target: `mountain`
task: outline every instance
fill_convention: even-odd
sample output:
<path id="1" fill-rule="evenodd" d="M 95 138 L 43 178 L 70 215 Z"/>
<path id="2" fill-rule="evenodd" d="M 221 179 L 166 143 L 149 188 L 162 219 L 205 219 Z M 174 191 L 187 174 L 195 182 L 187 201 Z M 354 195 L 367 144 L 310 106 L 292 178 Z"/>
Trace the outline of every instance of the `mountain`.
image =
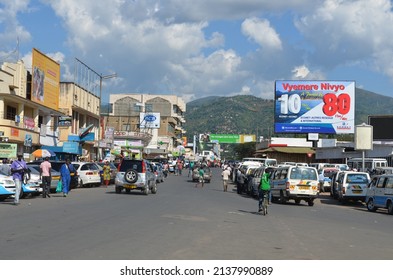
<path id="1" fill-rule="evenodd" d="M 237 95 L 239 96 L 224 97 L 214 96 L 198 99 L 187 103 L 185 116 L 186 122 L 184 126 L 187 132 L 186 136 L 191 140 L 193 135 L 198 135 L 202 133 L 221 134 L 254 134 L 266 137 L 283 135 L 273 135 L 274 131 L 274 101 L 260 98 L 250 95 Z M 368 115 L 393 115 L 393 98 L 362 89 L 355 88 L 355 124 L 368 123 Z"/>

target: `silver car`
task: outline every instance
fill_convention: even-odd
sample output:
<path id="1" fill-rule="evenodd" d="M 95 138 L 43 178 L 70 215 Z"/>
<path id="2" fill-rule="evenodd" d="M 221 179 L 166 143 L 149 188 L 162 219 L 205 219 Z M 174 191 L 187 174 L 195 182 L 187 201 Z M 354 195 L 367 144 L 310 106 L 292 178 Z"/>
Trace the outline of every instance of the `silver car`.
<path id="1" fill-rule="evenodd" d="M 115 189 L 116 193 L 121 193 L 123 189 L 128 193 L 132 190 L 141 190 L 146 196 L 150 192 L 154 194 L 157 192 L 157 188 L 156 177 L 154 173 L 152 164 L 146 160 L 128 159 L 124 158 L 119 166 L 119 171 L 116 176 L 115 183 Z"/>

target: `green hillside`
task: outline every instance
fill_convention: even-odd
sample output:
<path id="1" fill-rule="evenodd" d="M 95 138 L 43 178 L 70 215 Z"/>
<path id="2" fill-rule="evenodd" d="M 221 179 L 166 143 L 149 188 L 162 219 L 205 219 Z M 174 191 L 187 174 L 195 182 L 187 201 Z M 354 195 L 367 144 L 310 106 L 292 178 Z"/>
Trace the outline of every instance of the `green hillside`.
<path id="1" fill-rule="evenodd" d="M 239 95 L 230 97 L 220 97 L 216 96 L 199 99 L 188 103 L 185 115 L 186 122 L 184 126 L 187 132 L 187 137 L 191 140 L 193 135 L 197 135 L 201 133 L 224 134 L 254 134 L 266 137 L 274 136 L 278 137 L 284 135 L 275 135 L 273 132 L 273 122 L 274 104 L 273 100 L 268 100 L 249 95 Z M 355 95 L 355 124 L 368 123 L 368 115 L 389 115 L 393 114 L 393 98 L 385 96 L 361 89 L 356 88 Z"/>

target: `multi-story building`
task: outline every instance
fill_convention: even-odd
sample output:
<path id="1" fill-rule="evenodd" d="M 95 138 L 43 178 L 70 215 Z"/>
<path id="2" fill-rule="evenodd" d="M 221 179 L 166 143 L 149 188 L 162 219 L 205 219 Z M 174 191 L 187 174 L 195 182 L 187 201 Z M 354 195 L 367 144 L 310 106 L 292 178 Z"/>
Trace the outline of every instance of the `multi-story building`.
<path id="1" fill-rule="evenodd" d="M 63 142 L 63 152 L 67 150 L 67 145 L 72 149 L 67 151 L 69 152 L 76 151 L 77 147 L 79 158 L 86 160 L 97 160 L 102 158 L 102 155 L 100 155 L 97 143 L 100 138 L 100 97 L 95 95 L 92 93 L 71 82 L 61 82 L 60 85 L 59 108 L 65 116 L 69 117 L 69 122 L 59 127 L 59 141 Z"/>
<path id="2" fill-rule="evenodd" d="M 100 127 L 100 96 L 84 89 L 74 83 L 60 83 L 60 65 L 33 48 L 33 66 L 31 72 L 27 71 L 23 61 L 12 63 L 6 62 L 1 65 L 0 76 L 0 159 L 14 159 L 18 153 L 23 153 L 26 160 L 34 160 L 32 152 L 39 148 L 50 150 L 55 153 L 57 158 L 63 159 L 68 156 L 74 159 L 83 157 L 87 160 L 98 159 L 98 147 Z M 34 63 L 34 53 L 38 57 Z"/>
<path id="3" fill-rule="evenodd" d="M 182 144 L 182 137 L 185 132 L 183 125 L 185 123 L 184 114 L 186 110 L 186 106 L 183 99 L 175 95 L 143 94 L 110 94 L 110 107 L 109 112 L 102 112 L 108 116 L 105 116 L 103 125 L 105 130 L 109 128 L 114 131 L 114 143 L 118 149 L 129 150 L 132 152 L 137 152 L 139 148 L 143 147 L 142 151 L 146 157 L 152 157 L 160 155 L 166 155 L 175 151 L 178 146 Z M 143 126 L 143 117 L 150 114 L 157 117 L 159 120 L 155 128 Z"/>
<path id="4" fill-rule="evenodd" d="M 15 158 L 17 153 L 23 153 L 26 159 L 31 159 L 31 152 L 45 144 L 56 144 L 58 140 L 57 117 L 63 114 L 59 111 L 58 104 L 51 96 L 45 96 L 45 100 L 40 96 L 32 96 L 32 76 L 27 70 L 22 60 L 15 63 L 6 62 L 1 65 L 0 74 L 0 140 L 0 158 L 4 159 Z M 55 72 L 51 72 L 53 81 L 59 78 Z"/>

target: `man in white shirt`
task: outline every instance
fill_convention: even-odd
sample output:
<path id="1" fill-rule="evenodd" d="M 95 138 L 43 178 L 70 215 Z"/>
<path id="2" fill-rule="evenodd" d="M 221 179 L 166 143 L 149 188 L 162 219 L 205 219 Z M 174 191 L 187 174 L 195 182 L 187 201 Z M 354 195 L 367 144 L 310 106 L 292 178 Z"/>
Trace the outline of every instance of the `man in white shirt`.
<path id="1" fill-rule="evenodd" d="M 228 182 L 230 174 L 230 171 L 227 169 L 226 169 L 222 172 L 223 184 L 223 191 L 226 192 L 227 192 Z"/>

